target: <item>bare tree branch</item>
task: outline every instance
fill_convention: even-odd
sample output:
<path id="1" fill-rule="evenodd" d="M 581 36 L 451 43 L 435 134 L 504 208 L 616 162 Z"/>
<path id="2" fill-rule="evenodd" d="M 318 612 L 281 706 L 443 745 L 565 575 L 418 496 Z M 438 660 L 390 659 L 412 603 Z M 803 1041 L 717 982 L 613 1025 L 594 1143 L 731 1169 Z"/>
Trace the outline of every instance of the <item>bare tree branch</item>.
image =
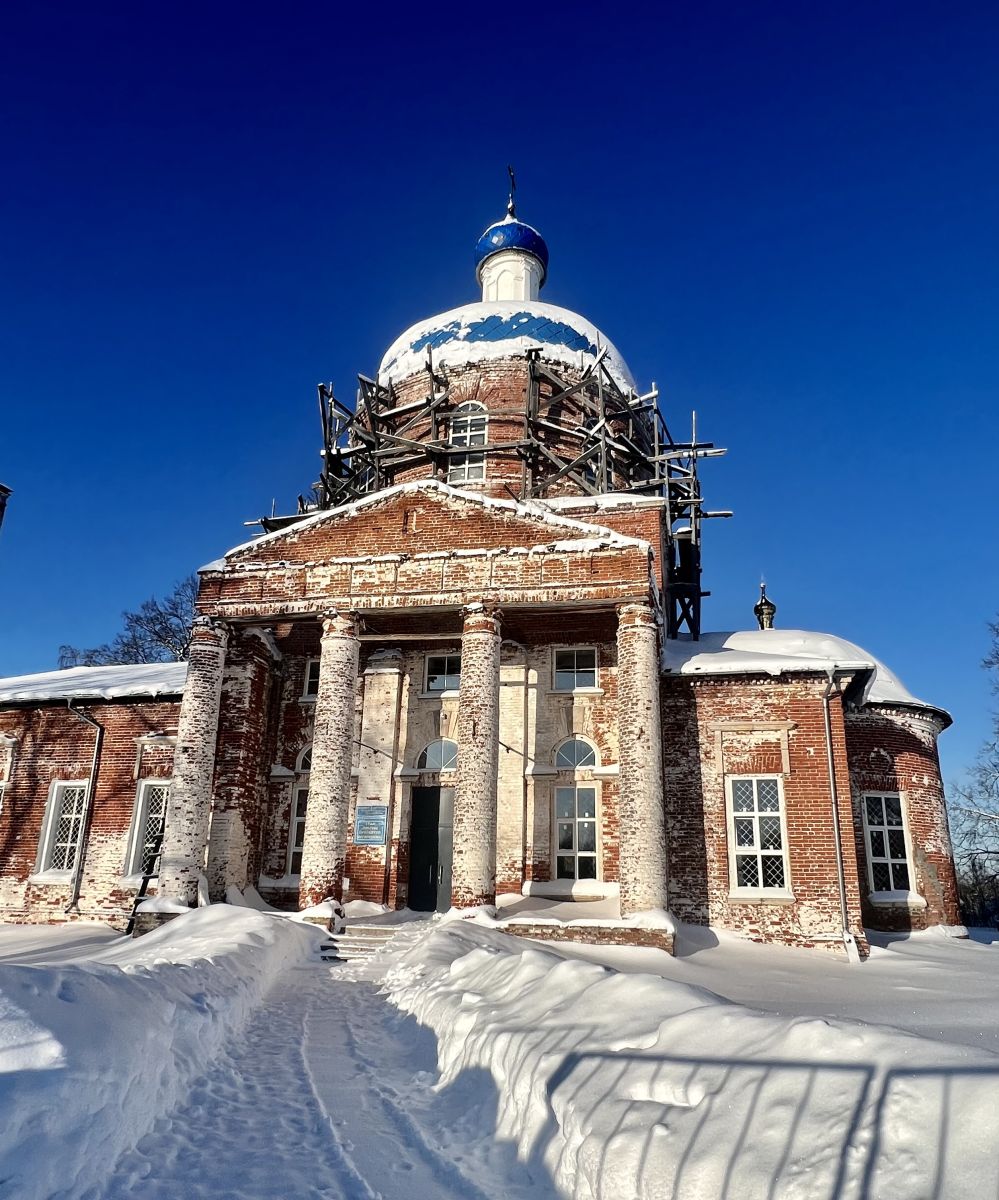
<path id="1" fill-rule="evenodd" d="M 123 612 L 122 617 L 124 628 L 111 642 L 90 648 L 79 648 L 68 645 L 60 645 L 58 662 L 60 667 L 129 664 L 183 660 L 187 658 L 190 642 L 198 584 L 197 575 L 190 575 L 176 584 L 171 593 L 162 599 L 153 597 L 143 602 L 138 610 Z"/>

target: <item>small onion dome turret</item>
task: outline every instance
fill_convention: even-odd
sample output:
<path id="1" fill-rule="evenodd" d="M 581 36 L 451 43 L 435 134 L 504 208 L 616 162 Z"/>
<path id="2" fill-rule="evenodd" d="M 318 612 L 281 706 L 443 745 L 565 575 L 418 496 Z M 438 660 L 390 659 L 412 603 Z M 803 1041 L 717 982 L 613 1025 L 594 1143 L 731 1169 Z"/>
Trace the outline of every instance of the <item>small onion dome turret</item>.
<path id="1" fill-rule="evenodd" d="M 504 219 L 488 227 L 478 240 L 475 251 L 476 277 L 481 282 L 483 266 L 489 258 L 504 251 L 519 251 L 530 255 L 537 259 L 541 266 L 540 287 L 544 284 L 548 272 L 549 254 L 547 244 L 537 230 L 508 213 Z"/>

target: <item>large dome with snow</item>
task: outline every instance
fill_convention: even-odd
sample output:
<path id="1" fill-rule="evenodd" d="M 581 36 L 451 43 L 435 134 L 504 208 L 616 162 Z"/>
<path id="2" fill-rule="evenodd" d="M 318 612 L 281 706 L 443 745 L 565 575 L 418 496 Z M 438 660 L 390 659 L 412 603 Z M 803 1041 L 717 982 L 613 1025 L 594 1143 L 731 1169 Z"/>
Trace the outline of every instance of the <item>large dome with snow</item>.
<path id="1" fill-rule="evenodd" d="M 391 344 L 380 365 L 378 375 L 381 384 L 397 384 L 424 371 L 430 353 L 435 363 L 451 369 L 503 359 L 523 359 L 528 350 L 539 349 L 542 359 L 582 371 L 604 351 L 606 368 L 617 385 L 627 393 L 635 387 L 631 372 L 613 344 L 589 321 L 575 312 L 539 301 L 539 290 L 546 280 L 549 257 L 548 248 L 539 231 L 516 218 L 512 193 L 505 218 L 488 226 L 476 244 L 476 277 L 481 287 L 481 300 L 425 319 L 410 327 Z"/>
<path id="2" fill-rule="evenodd" d="M 543 357 L 569 366 L 584 367 L 594 360 L 601 350 L 606 349 L 606 365 L 613 378 L 625 391 L 634 388 L 634 380 L 625 362 L 613 344 L 587 319 L 571 311 L 535 300 L 522 299 L 508 302 L 482 302 L 472 303 L 420 321 L 407 330 L 389 347 L 380 364 L 379 378 L 382 383 L 397 382 L 425 369 L 428 349 L 432 351 L 434 362 L 450 367 L 524 355 L 531 347 L 540 349 Z"/>

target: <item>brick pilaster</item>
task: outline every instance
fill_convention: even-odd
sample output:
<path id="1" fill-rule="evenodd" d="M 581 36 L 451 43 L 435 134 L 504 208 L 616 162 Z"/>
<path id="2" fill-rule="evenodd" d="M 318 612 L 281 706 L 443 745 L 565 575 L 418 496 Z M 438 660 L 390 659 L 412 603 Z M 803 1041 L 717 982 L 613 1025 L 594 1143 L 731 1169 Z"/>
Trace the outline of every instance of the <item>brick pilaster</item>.
<path id="1" fill-rule="evenodd" d="M 667 895 L 661 723 L 659 693 L 659 661 L 657 629 L 651 606 L 645 602 L 620 605 L 618 632 L 618 721 L 619 743 L 620 872 L 621 915 L 667 907 Z"/>
<path id="2" fill-rule="evenodd" d="M 456 908 L 495 904 L 498 739 L 499 733 L 500 625 L 498 612 L 475 603 L 463 609 L 462 655 L 457 725 L 458 761 L 454 806 L 452 903 Z"/>
<path id="3" fill-rule="evenodd" d="M 331 611 L 323 621 L 318 692 L 315 707 L 313 748 L 299 893 L 300 905 L 304 908 L 332 896 L 339 900 L 342 896 L 350 797 L 350 780 L 359 653 L 358 629 L 354 614 Z"/>
<path id="4" fill-rule="evenodd" d="M 197 903 L 198 878 L 204 870 L 209 828 L 222 684 L 229 630 L 223 623 L 202 616 L 195 621 L 190 652 L 187 682 L 180 710 L 173 779 L 165 829 L 159 879 L 159 893 L 193 905 Z"/>

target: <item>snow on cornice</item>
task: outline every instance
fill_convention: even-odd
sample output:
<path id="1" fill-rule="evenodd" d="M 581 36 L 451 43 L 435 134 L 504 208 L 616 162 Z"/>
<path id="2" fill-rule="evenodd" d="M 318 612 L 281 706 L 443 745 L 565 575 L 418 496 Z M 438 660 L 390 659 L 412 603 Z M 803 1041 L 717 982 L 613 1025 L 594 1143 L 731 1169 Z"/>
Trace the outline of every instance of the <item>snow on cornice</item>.
<path id="1" fill-rule="evenodd" d="M 173 662 L 122 666 L 79 667 L 34 674 L 0 678 L 0 703 L 38 702 L 77 699 L 82 700 L 139 697 L 180 696 L 184 689 L 188 666 L 186 662 Z"/>
<path id="2" fill-rule="evenodd" d="M 637 548 L 649 553 L 653 550 L 649 542 L 621 534 L 602 526 L 553 513 L 537 501 L 527 503 L 496 498 L 458 489 L 436 480 L 423 479 L 395 485 L 334 509 L 319 510 L 284 528 L 233 547 L 222 557 L 199 568 L 199 573 L 224 570 L 234 565 L 226 561 L 234 555 L 269 544 L 299 533 L 319 524 L 355 514 L 400 495 L 434 491 L 445 497 L 511 514 L 521 519 L 583 534 L 583 539 L 553 539 L 553 544 L 567 548 L 569 540 L 574 542 L 599 540 L 601 546 L 609 548 Z M 583 549 L 578 544 L 573 549 Z"/>
<path id="3" fill-rule="evenodd" d="M 579 495 L 548 497 L 542 502 L 556 511 L 583 509 L 598 509 L 657 507 L 663 507 L 666 503 L 665 497 L 641 495 L 623 492 L 608 492 L 597 495 Z"/>
<path id="4" fill-rule="evenodd" d="M 887 666 L 855 644 L 833 635 L 801 630 L 771 629 L 706 633 L 696 642 L 687 635 L 665 641 L 662 663 L 664 674 L 713 675 L 762 674 L 777 676 L 784 674 L 826 672 L 832 667 L 842 670 L 868 671 L 869 677 L 861 703 L 893 705 L 937 711 L 949 718 L 945 711 L 914 696 Z"/>
<path id="5" fill-rule="evenodd" d="M 397 382 L 425 370 L 428 347 L 432 350 L 435 363 L 449 367 L 523 355 L 530 349 L 540 349 L 544 358 L 578 367 L 593 361 L 599 351 L 606 348 L 605 364 L 612 377 L 626 391 L 635 389 L 634 378 L 616 347 L 588 320 L 575 312 L 536 300 L 470 303 L 420 321 L 401 334 L 385 353 L 377 373 L 382 383 Z"/>

